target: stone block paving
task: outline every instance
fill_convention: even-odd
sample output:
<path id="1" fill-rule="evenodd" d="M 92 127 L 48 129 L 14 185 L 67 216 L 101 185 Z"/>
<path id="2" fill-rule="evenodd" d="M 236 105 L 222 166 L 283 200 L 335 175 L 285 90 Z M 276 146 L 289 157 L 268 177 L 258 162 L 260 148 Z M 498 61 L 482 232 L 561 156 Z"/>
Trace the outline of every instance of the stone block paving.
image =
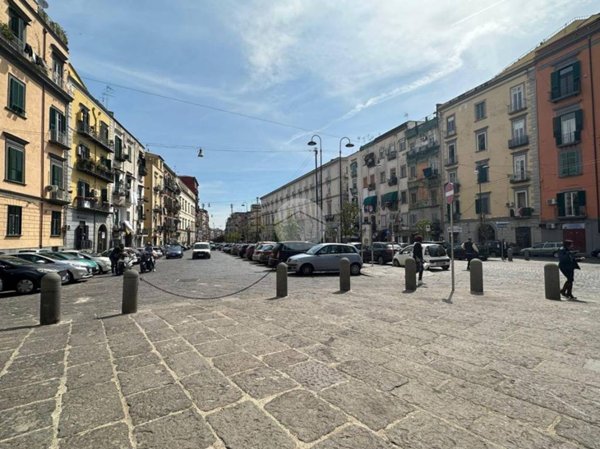
<path id="1" fill-rule="evenodd" d="M 543 262 L 509 264 L 490 262 L 485 296 L 470 296 L 466 274 L 457 272 L 457 293 L 448 302 L 447 273 L 426 273 L 424 286 L 411 294 L 402 293 L 402 270 L 388 266 L 368 268 L 368 276 L 357 278 L 350 293 L 336 294 L 336 277 L 315 278 L 320 285 L 275 301 L 258 290 L 253 297 L 234 297 L 217 301 L 186 301 L 166 296 L 141 305 L 138 314 L 119 316 L 120 291 L 92 284 L 66 300 L 61 324 L 36 327 L 36 296 L 0 299 L 0 449 L 130 448 L 273 449 L 391 449 L 395 448 L 456 449 L 600 449 L 600 294 L 600 266 L 590 266 L 579 284 L 588 302 L 544 301 L 533 281 Z"/>

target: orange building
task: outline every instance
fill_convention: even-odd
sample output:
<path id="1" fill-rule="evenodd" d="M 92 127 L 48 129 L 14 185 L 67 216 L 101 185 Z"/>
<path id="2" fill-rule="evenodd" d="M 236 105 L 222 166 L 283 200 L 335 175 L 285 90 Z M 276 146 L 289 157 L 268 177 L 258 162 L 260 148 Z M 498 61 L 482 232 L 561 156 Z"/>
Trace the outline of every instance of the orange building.
<path id="1" fill-rule="evenodd" d="M 567 238 L 573 240 L 576 248 L 587 253 L 600 246 L 600 180 L 598 159 L 600 146 L 600 13 L 586 19 L 574 21 L 560 32 L 561 36 L 550 43 L 539 48 L 536 54 L 536 76 L 538 131 L 540 159 L 541 215 L 542 240 L 557 241 Z"/>

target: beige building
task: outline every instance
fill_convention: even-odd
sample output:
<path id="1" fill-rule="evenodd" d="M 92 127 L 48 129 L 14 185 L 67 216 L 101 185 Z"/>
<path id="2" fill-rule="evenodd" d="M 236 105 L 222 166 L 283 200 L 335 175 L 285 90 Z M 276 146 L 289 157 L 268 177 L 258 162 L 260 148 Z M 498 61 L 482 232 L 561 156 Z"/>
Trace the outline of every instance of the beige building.
<path id="1" fill-rule="evenodd" d="M 454 234 L 456 239 L 462 241 L 470 237 L 477 241 L 505 239 L 509 242 L 515 242 L 521 247 L 527 247 L 534 241 L 539 241 L 539 190 L 535 79 L 532 54 L 529 54 L 489 81 L 445 103 L 438 106 L 438 116 L 442 125 L 445 180 L 455 184 Z M 451 230 L 446 225 L 446 238 Z M 445 219 L 449 219 L 448 210 Z"/>
<path id="2" fill-rule="evenodd" d="M 67 179 L 69 143 L 68 109 L 73 97 L 66 84 L 66 65 L 69 54 L 66 37 L 59 25 L 51 21 L 42 9 L 32 0 L 0 0 L 0 102 L 2 109 L 0 116 L 0 141 L 3 156 L 0 161 L 3 176 L 0 182 L 0 234 L 3 241 L 0 248 L 9 251 L 24 248 L 46 248 L 63 246 L 63 239 L 65 231 L 65 208 L 71 199 Z"/>
<path id="3" fill-rule="evenodd" d="M 178 196 L 179 205 L 180 205 L 178 230 L 179 234 L 179 243 L 187 245 L 192 245 L 196 240 L 196 219 L 197 199 L 195 194 L 180 178 L 178 182 L 181 192 Z"/>
<path id="4" fill-rule="evenodd" d="M 167 243 L 164 239 L 163 229 L 165 221 L 165 214 L 162 194 L 164 186 L 164 161 L 160 155 L 148 152 L 145 156 L 146 164 L 146 173 L 144 181 L 144 234 L 148 236 L 146 240 L 155 245 L 161 246 Z"/>

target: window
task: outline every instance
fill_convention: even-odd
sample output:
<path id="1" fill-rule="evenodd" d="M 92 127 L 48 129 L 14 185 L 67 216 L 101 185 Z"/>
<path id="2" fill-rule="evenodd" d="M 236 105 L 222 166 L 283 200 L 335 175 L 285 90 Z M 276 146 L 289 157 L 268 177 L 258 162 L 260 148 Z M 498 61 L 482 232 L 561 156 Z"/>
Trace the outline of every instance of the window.
<path id="1" fill-rule="evenodd" d="M 390 171 L 390 178 L 395 178 L 396 176 L 396 168 L 391 168 Z"/>
<path id="2" fill-rule="evenodd" d="M 100 130 L 99 134 L 101 139 L 105 141 L 108 141 L 108 125 L 104 122 L 100 122 Z"/>
<path id="3" fill-rule="evenodd" d="M 24 43 L 26 40 L 26 26 L 27 24 L 22 16 L 14 9 L 10 8 L 9 11 L 9 25 L 10 29 L 16 37 L 18 39 Z"/>
<path id="4" fill-rule="evenodd" d="M 485 101 L 481 101 L 483 102 L 476 103 L 475 106 L 475 119 L 476 121 L 484 119 L 486 116 L 486 105 Z"/>
<path id="5" fill-rule="evenodd" d="M 523 136 L 524 138 L 526 133 L 525 130 L 525 118 L 519 118 L 511 121 L 512 134 L 512 138 L 516 140 L 522 140 Z"/>
<path id="6" fill-rule="evenodd" d="M 475 204 L 476 214 L 490 214 L 490 195 L 491 194 L 487 193 L 486 194 L 482 194 L 476 198 Z"/>
<path id="7" fill-rule="evenodd" d="M 566 150 L 560 151 L 559 156 L 559 176 L 564 177 L 580 175 L 582 172 L 581 155 L 579 149 L 574 149 L 570 150 Z"/>
<path id="8" fill-rule="evenodd" d="M 59 189 L 63 189 L 63 163 L 53 160 L 52 159 L 50 169 L 50 184 L 58 186 Z"/>
<path id="9" fill-rule="evenodd" d="M 51 236 L 60 236 L 61 232 L 61 212 L 56 211 L 52 211 L 51 220 Z"/>
<path id="10" fill-rule="evenodd" d="M 25 151 L 24 147 L 11 141 L 7 141 L 6 158 L 7 163 L 6 167 L 5 180 L 10 182 L 25 183 Z"/>
<path id="11" fill-rule="evenodd" d="M 7 236 L 20 236 L 21 234 L 22 212 L 22 208 L 18 206 L 8 206 Z"/>
<path id="12" fill-rule="evenodd" d="M 363 177 L 363 188 L 367 188 L 368 186 L 368 179 L 365 175 L 365 177 Z"/>
<path id="13" fill-rule="evenodd" d="M 407 169 L 406 165 L 402 165 L 400 168 L 400 178 L 406 178 L 407 176 Z"/>
<path id="14" fill-rule="evenodd" d="M 371 174 L 369 178 L 370 184 L 374 185 L 375 183 L 375 175 L 373 174 Z"/>
<path id="15" fill-rule="evenodd" d="M 406 141 L 405 139 L 401 139 L 399 142 L 399 147 L 401 152 L 406 150 Z"/>
<path id="16" fill-rule="evenodd" d="M 415 192 L 411 192 L 410 195 L 410 199 L 411 205 L 415 205 L 417 202 L 417 193 Z"/>
<path id="17" fill-rule="evenodd" d="M 457 163 L 456 142 L 457 141 L 454 141 L 447 143 L 447 163 L 450 164 L 455 164 Z"/>
<path id="18" fill-rule="evenodd" d="M 59 142 L 67 146 L 66 120 L 64 114 L 51 106 L 50 111 L 50 137 L 52 141 Z"/>
<path id="19" fill-rule="evenodd" d="M 452 115 L 447 117 L 446 122 L 446 127 L 447 131 L 446 135 L 448 136 L 453 135 L 456 133 L 455 121 L 455 117 L 456 116 Z"/>
<path id="20" fill-rule="evenodd" d="M 431 189 L 429 193 L 430 201 L 430 206 L 437 206 L 438 204 L 438 191 L 435 189 Z"/>
<path id="21" fill-rule="evenodd" d="M 484 162 L 479 162 L 481 163 L 477 163 L 476 169 L 477 175 L 477 182 L 480 183 L 484 183 L 489 182 L 489 166 Z"/>
<path id="22" fill-rule="evenodd" d="M 386 173 L 384 172 L 380 172 L 380 183 L 382 184 L 386 182 Z"/>
<path id="23" fill-rule="evenodd" d="M 558 217 L 585 216 L 586 195 L 586 191 L 572 191 L 557 194 Z"/>
<path id="24" fill-rule="evenodd" d="M 581 140 L 581 131 L 583 127 L 583 114 L 581 109 L 573 112 L 567 113 L 554 118 L 554 135 L 557 145 L 568 145 L 576 143 Z"/>
<path id="25" fill-rule="evenodd" d="M 417 215 L 415 214 L 410 214 L 410 223 L 411 225 L 415 225 L 417 221 Z"/>
<path id="26" fill-rule="evenodd" d="M 25 114 L 25 84 L 13 77 L 9 75 L 9 84 L 8 103 L 7 107 L 12 111 L 19 115 L 24 116 Z"/>
<path id="27" fill-rule="evenodd" d="M 64 62 L 60 57 L 53 53 L 52 60 L 52 71 L 53 81 L 60 86 L 64 85 L 63 84 L 63 80 Z"/>
<path id="28" fill-rule="evenodd" d="M 487 130 L 476 131 L 476 151 L 482 151 L 487 150 Z"/>
<path id="29" fill-rule="evenodd" d="M 120 159 L 124 158 L 123 157 L 123 149 L 122 140 L 119 136 L 115 136 L 114 144 L 115 158 Z"/>
<path id="30" fill-rule="evenodd" d="M 401 200 L 401 204 L 406 204 L 407 202 L 407 193 L 406 191 L 402 191 L 400 195 Z"/>
<path id="31" fill-rule="evenodd" d="M 516 155 L 513 159 L 513 179 L 516 181 L 523 181 L 527 179 L 527 162 L 526 155 Z"/>
<path id="32" fill-rule="evenodd" d="M 551 74 L 551 100 L 557 100 L 569 96 L 578 94 L 580 89 L 581 67 L 580 62 L 578 61 L 570 65 L 556 71 Z"/>
<path id="33" fill-rule="evenodd" d="M 454 185 L 456 182 L 457 176 L 457 172 L 455 171 L 450 171 L 452 172 L 448 172 L 448 178 L 449 182 L 453 183 Z"/>
<path id="34" fill-rule="evenodd" d="M 83 181 L 78 181 L 77 186 L 77 196 L 83 198 L 89 198 L 91 197 L 91 193 L 89 184 Z"/>
<path id="35" fill-rule="evenodd" d="M 519 209 L 528 207 L 528 195 L 527 190 L 520 190 L 515 192 L 515 203 L 516 209 Z"/>
<path id="36" fill-rule="evenodd" d="M 521 110 L 525 108 L 524 89 L 524 85 L 522 84 L 511 88 L 510 93 L 510 112 L 515 112 Z"/>
<path id="37" fill-rule="evenodd" d="M 410 166 L 410 178 L 412 179 L 416 178 L 416 166 Z"/>

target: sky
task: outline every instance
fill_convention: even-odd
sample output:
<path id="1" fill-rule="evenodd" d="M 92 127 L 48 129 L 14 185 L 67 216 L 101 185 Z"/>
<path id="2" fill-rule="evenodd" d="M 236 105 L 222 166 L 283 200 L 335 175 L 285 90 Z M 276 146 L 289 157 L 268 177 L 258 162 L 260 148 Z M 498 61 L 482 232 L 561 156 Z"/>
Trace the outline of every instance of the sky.
<path id="1" fill-rule="evenodd" d="M 123 125 L 150 151 L 160 154 L 178 174 L 196 176 L 200 185 L 200 201 L 211 215 L 211 227 L 223 227 L 231 210 L 243 211 L 259 198 L 314 168 L 314 155 L 307 143 L 315 133 L 321 137 L 324 163 L 338 155 L 341 137 L 348 137 L 356 147 L 343 150 L 343 156 L 407 120 L 418 120 L 434 112 L 437 104 L 445 102 L 489 79 L 575 18 L 597 14 L 597 4 L 591 0 L 333 0 L 102 0 L 93 4 L 82 0 L 49 0 L 48 14 L 63 27 L 69 36 L 70 60 L 96 98 L 101 99 Z M 199 147 L 203 149 L 204 158 L 197 157 Z"/>

